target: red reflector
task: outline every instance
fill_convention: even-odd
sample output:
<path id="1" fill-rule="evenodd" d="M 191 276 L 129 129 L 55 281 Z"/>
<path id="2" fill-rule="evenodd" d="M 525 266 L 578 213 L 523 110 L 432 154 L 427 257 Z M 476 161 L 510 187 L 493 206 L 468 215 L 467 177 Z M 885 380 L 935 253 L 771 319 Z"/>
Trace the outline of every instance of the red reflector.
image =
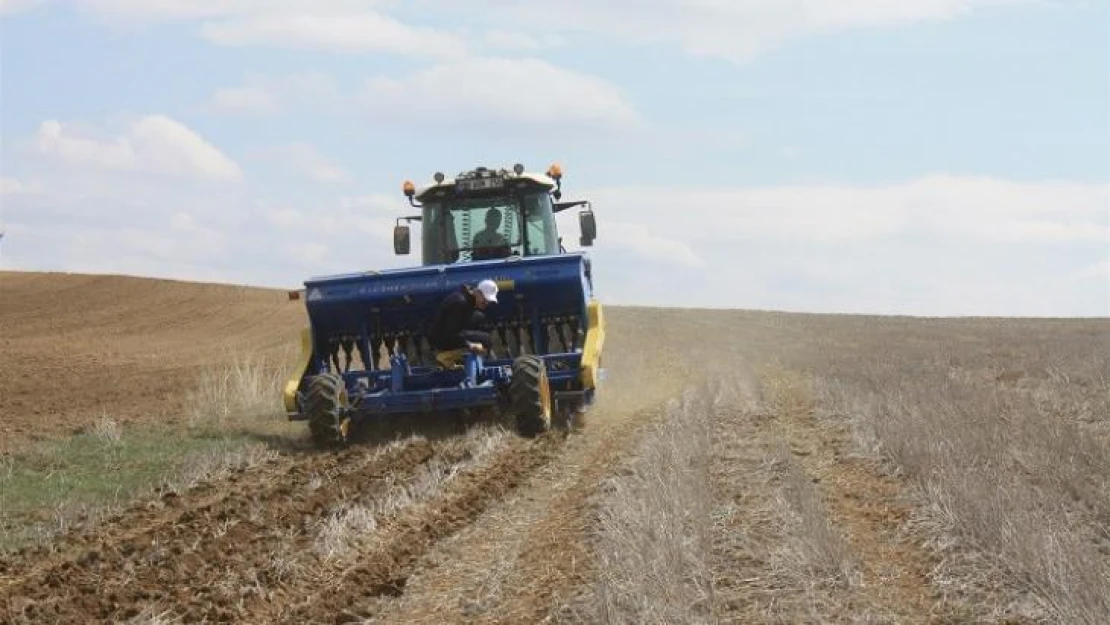
<path id="1" fill-rule="evenodd" d="M 289 291 L 288 294 L 288 298 L 290 301 L 299 300 L 300 298 L 300 291 Z"/>

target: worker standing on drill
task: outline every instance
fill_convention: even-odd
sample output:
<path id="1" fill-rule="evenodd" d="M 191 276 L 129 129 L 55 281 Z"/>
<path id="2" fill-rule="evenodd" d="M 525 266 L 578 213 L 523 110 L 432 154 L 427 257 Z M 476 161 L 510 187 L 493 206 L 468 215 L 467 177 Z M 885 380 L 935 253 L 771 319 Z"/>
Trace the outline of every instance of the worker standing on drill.
<path id="1" fill-rule="evenodd" d="M 483 355 L 492 349 L 492 334 L 478 329 L 482 326 L 485 317 L 482 312 L 491 304 L 497 303 L 498 287 L 494 281 L 487 279 L 480 282 L 475 288 L 464 285 L 458 290 L 450 294 L 442 301 L 436 317 L 428 335 L 428 340 L 433 349 L 442 352 L 460 349 L 467 349 Z"/>

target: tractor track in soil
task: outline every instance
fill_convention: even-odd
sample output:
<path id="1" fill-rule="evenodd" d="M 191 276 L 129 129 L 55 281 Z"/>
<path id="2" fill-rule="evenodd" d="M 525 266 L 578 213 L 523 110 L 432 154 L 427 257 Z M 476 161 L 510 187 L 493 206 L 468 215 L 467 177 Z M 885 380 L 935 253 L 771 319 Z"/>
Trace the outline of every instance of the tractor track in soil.
<path id="1" fill-rule="evenodd" d="M 109 517 L 95 527 L 61 535 L 49 544 L 25 548 L 18 552 L 18 558 L 8 561 L 0 560 L 0 588 L 9 586 L 13 580 L 28 577 L 35 571 L 44 571 L 80 557 L 89 550 L 89 545 L 99 543 L 118 544 L 155 534 L 191 515 L 205 514 L 211 517 L 220 516 L 224 511 L 241 507 L 242 500 L 248 496 L 256 500 L 266 500 L 280 493 L 303 487 L 313 480 L 325 476 L 336 478 L 356 472 L 373 457 L 358 449 L 345 449 L 333 454 L 315 456 L 305 459 L 293 454 L 284 454 L 270 458 L 252 467 L 233 469 L 228 476 L 216 482 L 205 480 L 192 487 L 183 495 L 173 491 L 162 493 L 156 500 L 146 501 Z M 284 475 L 284 480 L 275 480 L 274 475 Z"/>
<path id="2" fill-rule="evenodd" d="M 461 473 L 450 486 L 422 505 L 403 511 L 383 522 L 376 545 L 360 550 L 356 564 L 330 572 L 329 576 L 306 588 L 295 588 L 291 600 L 273 605 L 272 611 L 257 615 L 259 621 L 279 623 L 336 623 L 359 622 L 375 616 L 377 598 L 399 596 L 424 555 L 442 540 L 469 526 L 485 511 L 521 485 L 536 471 L 553 460 L 559 453 L 562 436 L 550 432 L 533 441 L 515 438 L 488 463 Z"/>
<path id="3" fill-rule="evenodd" d="M 190 622 L 336 622 L 337 615 L 358 613 L 359 601 L 398 592 L 422 554 L 438 541 L 464 527 L 557 454 L 561 436 L 552 434 L 533 440 L 513 438 L 492 453 L 492 459 L 463 469 L 427 502 L 404 508 L 375 527 L 373 547 L 363 550 L 353 564 L 330 565 L 311 554 L 317 526 L 343 502 L 369 502 L 386 494 L 388 485 L 412 481 L 419 469 L 437 460 L 444 467 L 458 466 L 470 453 L 462 446 L 416 439 L 375 452 L 355 448 L 322 457 L 284 458 L 242 473 L 218 485 L 218 494 L 203 487 L 180 496 L 168 494 L 159 499 L 164 508 L 152 514 L 145 505 L 125 513 L 105 533 L 71 537 L 64 548 L 50 556 L 31 549 L 11 562 L 0 564 L 0 624 L 31 622 L 118 622 L 143 614 L 168 610 Z"/>
<path id="4" fill-rule="evenodd" d="M 574 613 L 575 596 L 594 579 L 596 563 L 588 541 L 596 491 L 605 476 L 611 474 L 637 438 L 641 429 L 659 416 L 656 408 L 631 412 L 610 412 L 596 415 L 588 436 L 571 438 L 560 451 L 558 459 L 535 471 L 524 485 L 451 540 L 438 545 L 421 559 L 418 578 L 406 587 L 404 595 L 382 597 L 370 623 L 502 623 L 581 622 Z"/>
<path id="5" fill-rule="evenodd" d="M 330 455 L 274 462 L 219 484 L 217 494 L 205 488 L 179 496 L 168 494 L 160 499 L 163 509 L 151 515 L 143 506 L 125 514 L 102 535 L 90 534 L 70 539 L 64 550 L 44 562 L 34 550 L 4 567 L 0 576 L 0 623 L 117 621 L 137 616 L 143 607 L 175 607 L 188 622 L 237 620 L 240 607 L 266 598 L 250 591 L 234 596 L 250 585 L 264 584 L 275 555 L 307 537 L 313 523 L 328 515 L 334 503 L 356 497 L 371 498 L 381 493 L 387 478 L 405 479 L 434 458 L 447 462 L 459 461 L 462 450 L 450 447 L 446 458 L 438 445 L 419 439 L 375 452 L 353 449 Z"/>

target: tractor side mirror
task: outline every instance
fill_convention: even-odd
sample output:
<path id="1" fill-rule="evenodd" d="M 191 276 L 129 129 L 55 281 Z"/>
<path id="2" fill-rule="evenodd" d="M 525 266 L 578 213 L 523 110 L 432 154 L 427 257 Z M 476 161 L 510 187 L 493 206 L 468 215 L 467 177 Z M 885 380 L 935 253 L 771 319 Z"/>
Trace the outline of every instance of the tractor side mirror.
<path id="1" fill-rule="evenodd" d="M 579 222 L 581 233 L 580 244 L 583 246 L 591 246 L 597 235 L 596 230 L 596 223 L 593 211 L 584 211 L 579 214 Z"/>
<path id="2" fill-rule="evenodd" d="M 410 229 L 408 225 L 403 225 L 399 224 L 395 226 L 393 239 L 394 243 L 395 254 L 400 255 L 406 255 L 410 253 Z"/>

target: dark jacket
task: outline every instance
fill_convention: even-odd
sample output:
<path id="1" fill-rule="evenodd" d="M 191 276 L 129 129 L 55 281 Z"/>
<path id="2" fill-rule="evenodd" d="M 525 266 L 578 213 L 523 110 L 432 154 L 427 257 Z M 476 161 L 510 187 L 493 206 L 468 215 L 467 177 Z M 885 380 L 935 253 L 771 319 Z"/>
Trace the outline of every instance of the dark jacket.
<path id="1" fill-rule="evenodd" d="M 475 297 L 466 286 L 457 291 L 450 294 L 442 301 L 427 337 L 430 344 L 434 349 L 441 351 L 466 348 L 468 343 L 462 334 L 471 328 L 476 310 Z"/>

